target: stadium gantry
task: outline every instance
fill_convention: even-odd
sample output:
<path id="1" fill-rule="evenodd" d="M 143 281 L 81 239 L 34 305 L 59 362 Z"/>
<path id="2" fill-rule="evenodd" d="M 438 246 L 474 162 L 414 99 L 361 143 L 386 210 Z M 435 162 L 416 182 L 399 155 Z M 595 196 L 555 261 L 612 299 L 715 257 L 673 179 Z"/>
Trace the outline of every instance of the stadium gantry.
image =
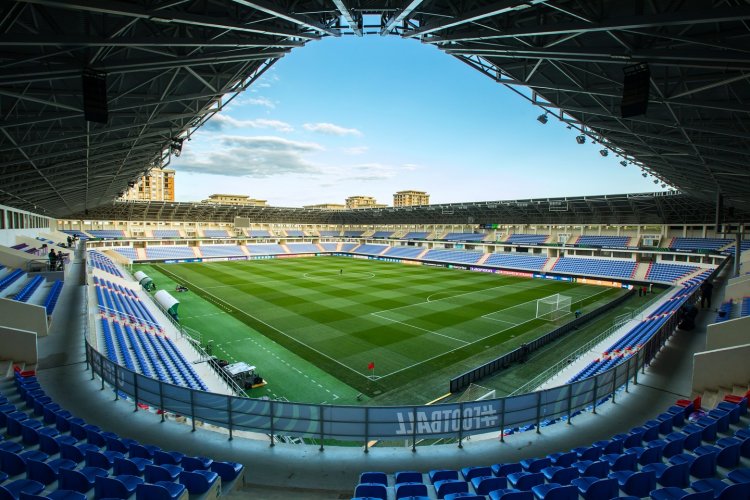
<path id="1" fill-rule="evenodd" d="M 748 124 L 747 23 L 750 6 L 721 0 L 671 2 L 505 0 L 464 2 L 351 0 L 282 2 L 232 0 L 216 2 L 45 0 L 17 0 L 0 4 L 0 41 L 4 71 L 0 76 L 0 107 L 3 111 L 0 139 L 0 203 L 53 216 L 68 216 L 108 204 L 146 171 L 165 166 L 189 136 L 289 51 L 321 37 L 388 35 L 414 39 L 434 45 L 527 99 L 547 116 L 558 119 L 629 163 L 692 197 L 713 201 L 721 192 L 727 207 L 748 208 L 750 192 L 746 169 L 750 147 Z M 642 70 L 649 76 L 647 113 L 623 118 L 620 111 L 625 73 Z M 82 82 L 86 82 L 91 105 L 84 106 Z"/>

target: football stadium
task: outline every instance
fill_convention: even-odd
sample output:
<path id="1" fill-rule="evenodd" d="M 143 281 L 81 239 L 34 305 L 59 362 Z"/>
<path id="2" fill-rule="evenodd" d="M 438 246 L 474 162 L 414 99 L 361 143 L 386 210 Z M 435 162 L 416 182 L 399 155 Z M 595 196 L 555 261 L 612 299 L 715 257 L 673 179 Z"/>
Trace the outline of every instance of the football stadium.
<path id="1" fill-rule="evenodd" d="M 740 1 L 520 0 L 449 2 L 427 0 L 177 1 L 8 0 L 0 3 L 0 111 L 0 499 L 212 499 L 217 498 L 302 499 L 750 499 L 750 277 L 750 173 L 748 4 Z M 337 204 L 279 206 L 244 195 L 215 194 L 200 202 L 174 201 L 183 151 L 198 158 L 202 130 L 244 124 L 225 110 L 263 85 L 278 59 L 315 41 L 342 38 L 414 39 L 473 69 L 534 111 L 535 127 L 560 127 L 656 186 L 657 191 L 431 202 L 426 191 L 398 191 L 391 207 L 359 194 Z M 281 169 L 278 140 L 264 136 L 263 172 Z M 330 123 L 305 124 L 303 129 L 342 137 L 362 134 Z M 230 173 L 234 167 L 230 150 L 214 152 Z M 325 149 L 310 142 L 291 146 L 316 153 Z M 586 175 L 610 179 L 606 167 Z M 532 167 L 512 174 L 539 178 Z M 255 95 L 255 105 L 275 107 Z M 287 126 L 267 118 L 262 126 Z"/>

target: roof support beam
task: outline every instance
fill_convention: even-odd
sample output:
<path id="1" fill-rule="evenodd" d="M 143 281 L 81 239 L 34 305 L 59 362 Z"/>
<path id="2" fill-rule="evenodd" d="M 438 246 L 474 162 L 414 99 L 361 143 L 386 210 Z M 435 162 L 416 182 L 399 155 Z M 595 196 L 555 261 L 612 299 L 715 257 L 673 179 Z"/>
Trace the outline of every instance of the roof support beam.
<path id="1" fill-rule="evenodd" d="M 410 0 L 404 8 L 397 14 L 386 21 L 380 32 L 381 36 L 387 35 L 398 25 L 410 17 L 412 13 L 425 0 Z"/>
<path id="2" fill-rule="evenodd" d="M 340 32 L 315 21 L 305 18 L 307 17 L 285 12 L 272 3 L 262 0 L 231 0 L 235 3 L 246 6 L 284 20 L 327 35 L 336 37 L 340 36 Z"/>
<path id="3" fill-rule="evenodd" d="M 363 31 L 358 20 L 354 17 L 352 13 L 343 0 L 332 0 L 334 4 L 351 29 L 352 29 L 356 36 L 361 37 L 363 36 Z"/>

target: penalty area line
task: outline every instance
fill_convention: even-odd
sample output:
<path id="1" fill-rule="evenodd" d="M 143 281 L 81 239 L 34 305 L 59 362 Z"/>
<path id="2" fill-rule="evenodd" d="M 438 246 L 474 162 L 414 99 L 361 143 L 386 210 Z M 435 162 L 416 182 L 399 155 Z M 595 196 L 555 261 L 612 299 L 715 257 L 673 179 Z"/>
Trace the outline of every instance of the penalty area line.
<path id="1" fill-rule="evenodd" d="M 374 312 L 370 314 L 384 320 L 400 324 L 405 326 L 423 331 L 432 334 L 450 339 L 454 341 L 462 343 L 465 345 L 471 344 L 469 342 L 462 340 L 443 334 L 430 330 L 423 328 L 404 322 L 381 316 L 379 312 Z"/>
<path id="2" fill-rule="evenodd" d="M 277 332 L 288 338 L 326 358 L 364 378 L 369 379 L 368 376 L 341 362 L 322 352 L 317 349 L 286 333 L 261 319 L 254 316 L 239 308 L 233 308 L 237 311 Z M 212 297 L 217 301 L 222 303 L 229 307 L 234 307 L 234 306 L 217 297 L 211 293 L 189 281 L 183 279 L 183 282 Z M 170 272 L 163 269 L 159 266 L 155 266 L 162 274 L 170 275 L 173 279 L 178 278 Z"/>

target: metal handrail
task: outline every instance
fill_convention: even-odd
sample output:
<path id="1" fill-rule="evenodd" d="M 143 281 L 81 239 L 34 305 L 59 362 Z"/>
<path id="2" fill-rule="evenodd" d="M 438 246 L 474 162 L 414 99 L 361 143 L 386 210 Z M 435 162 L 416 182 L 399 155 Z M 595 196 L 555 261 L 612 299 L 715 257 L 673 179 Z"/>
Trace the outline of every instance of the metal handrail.
<path id="1" fill-rule="evenodd" d="M 607 398 L 614 398 L 619 390 L 638 383 L 639 375 L 656 355 L 675 329 L 679 318 L 674 313 L 641 348 L 625 361 L 606 371 L 584 380 L 537 392 L 483 401 L 439 404 L 430 406 L 410 405 L 400 407 L 348 406 L 297 403 L 214 394 L 173 385 L 149 378 L 114 363 L 87 343 L 87 358 L 93 376 L 98 375 L 117 392 L 129 395 L 136 405 L 144 404 L 189 417 L 194 424 L 201 421 L 228 429 L 230 438 L 235 430 L 258 432 L 269 436 L 272 443 L 278 434 L 316 439 L 320 443 L 333 440 L 361 441 L 366 449 L 371 440 L 398 441 L 410 440 L 414 449 L 419 440 L 445 438 L 457 440 L 458 446 L 471 435 L 500 432 L 500 439 L 504 439 L 504 429 L 530 427 L 539 431 L 546 422 L 571 421 L 579 412 L 589 409 L 594 411 Z"/>
<path id="2" fill-rule="evenodd" d="M 614 324 L 606 330 L 584 344 L 574 351 L 564 359 L 559 361 L 538 375 L 509 394 L 514 395 L 524 393 L 535 389 L 547 381 L 552 379 L 560 372 L 571 363 L 577 360 L 597 345 L 626 324 L 641 315 L 642 312 L 659 302 L 664 296 L 660 295 L 643 304 L 638 308 L 621 316 L 625 316 L 628 318 L 618 324 Z"/>

